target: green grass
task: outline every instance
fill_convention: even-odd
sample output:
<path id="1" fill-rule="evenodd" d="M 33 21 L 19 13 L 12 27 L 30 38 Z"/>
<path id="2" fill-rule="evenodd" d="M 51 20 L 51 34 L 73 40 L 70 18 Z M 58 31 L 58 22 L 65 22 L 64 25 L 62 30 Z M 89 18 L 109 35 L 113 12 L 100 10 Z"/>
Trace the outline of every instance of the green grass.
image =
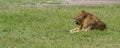
<path id="1" fill-rule="evenodd" d="M 63 7 L 65 6 L 57 7 L 48 7 L 50 8 L 44 7 L 39 8 L 21 7 L 1 7 L 0 10 L 0 48 L 119 48 L 120 46 L 120 26 L 120 6 L 118 5 L 112 5 L 110 6 L 82 6 L 76 7 L 78 6 L 70 7 Z M 73 27 L 77 27 L 76 26 L 72 18 L 82 10 L 85 10 L 91 13 L 93 13 L 99 18 L 106 23 L 107 27 L 107 30 L 103 31 L 99 31 L 95 30 L 87 32 L 81 32 L 72 34 L 68 32 L 70 31 L 68 30 L 75 28 Z"/>

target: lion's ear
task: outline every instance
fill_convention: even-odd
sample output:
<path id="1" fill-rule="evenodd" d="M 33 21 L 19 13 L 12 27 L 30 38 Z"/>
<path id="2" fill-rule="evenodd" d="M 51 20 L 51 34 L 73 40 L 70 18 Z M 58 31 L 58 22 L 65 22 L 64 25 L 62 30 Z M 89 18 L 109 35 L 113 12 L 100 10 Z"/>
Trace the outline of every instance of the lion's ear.
<path id="1" fill-rule="evenodd" d="M 84 14 L 86 13 L 85 10 L 83 10 L 79 13 Z"/>

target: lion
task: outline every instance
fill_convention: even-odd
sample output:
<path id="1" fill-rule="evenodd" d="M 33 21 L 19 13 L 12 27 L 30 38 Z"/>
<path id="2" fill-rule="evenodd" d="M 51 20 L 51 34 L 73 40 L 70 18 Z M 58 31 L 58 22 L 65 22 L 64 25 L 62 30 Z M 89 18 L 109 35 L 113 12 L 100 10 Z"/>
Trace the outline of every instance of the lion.
<path id="1" fill-rule="evenodd" d="M 106 24 L 102 21 L 99 19 L 94 15 L 83 10 L 78 14 L 78 15 L 73 18 L 76 24 L 76 25 L 80 26 L 69 31 L 72 33 L 82 31 L 97 30 L 102 30 L 102 31 L 106 29 Z"/>

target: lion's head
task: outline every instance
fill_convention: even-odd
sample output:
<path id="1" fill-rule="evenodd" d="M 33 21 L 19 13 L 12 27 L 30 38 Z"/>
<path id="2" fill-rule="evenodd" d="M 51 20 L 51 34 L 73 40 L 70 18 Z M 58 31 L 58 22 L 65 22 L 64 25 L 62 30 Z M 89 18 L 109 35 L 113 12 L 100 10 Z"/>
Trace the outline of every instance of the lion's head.
<path id="1" fill-rule="evenodd" d="M 74 17 L 75 22 L 77 25 L 81 25 L 82 24 L 84 20 L 87 15 L 87 14 L 83 9 L 78 15 Z"/>

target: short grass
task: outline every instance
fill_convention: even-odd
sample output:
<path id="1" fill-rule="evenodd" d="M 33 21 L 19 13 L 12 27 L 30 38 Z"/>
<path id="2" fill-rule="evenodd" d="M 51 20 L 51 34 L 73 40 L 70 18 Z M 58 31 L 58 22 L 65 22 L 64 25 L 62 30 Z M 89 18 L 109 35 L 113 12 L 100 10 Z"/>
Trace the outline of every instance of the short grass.
<path id="1" fill-rule="evenodd" d="M 65 6 L 57 7 L 44 7 L 38 8 L 32 7 L 34 8 L 26 7 L 1 7 L 0 10 L 0 48 L 120 48 L 120 6 L 118 5 L 113 5 L 109 6 L 79 6 L 63 7 Z M 73 27 L 77 27 L 76 26 L 72 18 L 82 10 L 85 10 L 89 12 L 94 13 L 99 18 L 106 23 L 107 27 L 107 30 L 103 31 L 93 30 L 94 31 L 84 32 L 75 33 L 73 34 L 69 33 L 69 30 L 75 28 Z"/>

